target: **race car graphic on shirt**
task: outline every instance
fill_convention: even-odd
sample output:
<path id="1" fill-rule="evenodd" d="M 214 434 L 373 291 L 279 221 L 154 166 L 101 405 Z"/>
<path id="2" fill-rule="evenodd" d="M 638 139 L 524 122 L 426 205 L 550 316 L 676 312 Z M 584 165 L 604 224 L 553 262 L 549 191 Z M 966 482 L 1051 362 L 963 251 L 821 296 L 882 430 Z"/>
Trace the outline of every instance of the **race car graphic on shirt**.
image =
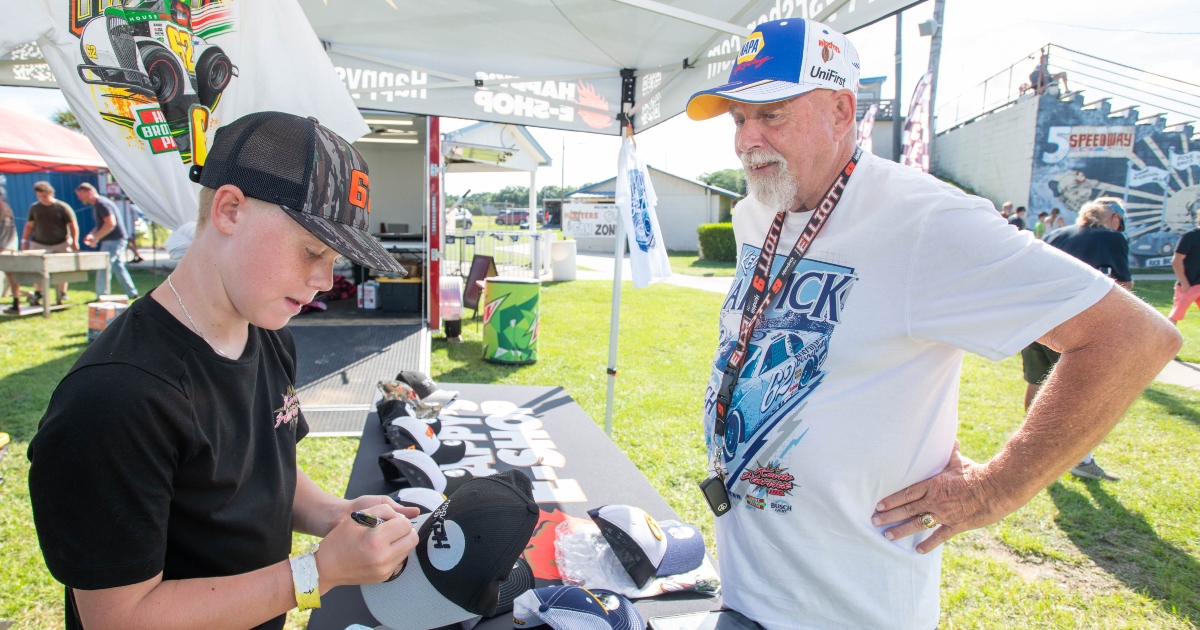
<path id="1" fill-rule="evenodd" d="M 756 473 L 782 467 L 782 454 L 798 444 L 800 437 L 793 438 L 801 422 L 799 411 L 807 398 L 819 387 L 825 376 L 824 365 L 829 354 L 833 332 L 842 319 L 842 313 L 856 277 L 852 268 L 809 258 L 802 260 L 772 304 L 764 312 L 750 339 L 747 354 L 732 397 L 722 444 L 714 444 L 711 435 L 716 392 L 726 365 L 737 340 L 746 293 L 760 249 L 747 243 L 742 248 L 735 279 L 722 307 L 719 344 L 705 397 L 706 434 L 710 449 L 720 448 L 718 455 L 726 469 L 726 484 L 732 495 L 764 497 L 769 490 L 762 483 L 765 477 Z M 782 252 L 773 261 L 772 275 L 778 272 L 786 257 Z"/>

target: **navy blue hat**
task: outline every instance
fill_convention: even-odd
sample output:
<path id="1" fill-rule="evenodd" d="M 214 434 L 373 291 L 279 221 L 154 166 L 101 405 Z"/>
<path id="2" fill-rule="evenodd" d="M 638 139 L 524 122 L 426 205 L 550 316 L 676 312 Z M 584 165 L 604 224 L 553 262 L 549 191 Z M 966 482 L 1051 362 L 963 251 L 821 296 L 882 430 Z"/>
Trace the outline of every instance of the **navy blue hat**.
<path id="1" fill-rule="evenodd" d="M 652 578 L 676 575 L 693 571 L 702 564 L 705 554 L 705 546 L 701 533 L 693 525 L 678 525 L 664 530 L 653 517 L 641 509 L 626 505 L 611 505 L 593 509 L 588 512 L 606 540 L 638 588 L 644 588 Z"/>
<path id="2" fill-rule="evenodd" d="M 547 586 L 527 591 L 513 602 L 513 627 L 521 630 L 547 624 L 554 630 L 595 630 L 599 628 L 609 628 L 613 630 L 643 630 L 646 626 L 644 620 L 631 602 L 621 595 L 602 589 L 589 590 L 578 586 Z"/>

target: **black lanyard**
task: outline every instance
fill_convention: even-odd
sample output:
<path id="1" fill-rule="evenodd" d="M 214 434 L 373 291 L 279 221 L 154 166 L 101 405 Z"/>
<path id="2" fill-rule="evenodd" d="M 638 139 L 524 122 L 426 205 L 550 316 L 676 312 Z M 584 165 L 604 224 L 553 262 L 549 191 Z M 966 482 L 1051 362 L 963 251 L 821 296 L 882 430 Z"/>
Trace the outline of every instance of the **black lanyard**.
<path id="1" fill-rule="evenodd" d="M 713 425 L 713 439 L 718 455 L 713 458 L 714 472 L 723 477 L 717 460 L 722 449 L 729 405 L 745 358 L 751 334 L 768 305 L 773 302 L 828 220 L 837 204 L 861 156 L 861 148 L 856 148 L 852 157 L 829 188 L 820 204 L 816 208 L 781 269 L 768 288 L 769 275 L 787 213 L 783 211 L 777 214 L 764 241 L 745 300 L 737 344 L 729 358 L 716 397 L 715 419 Z"/>

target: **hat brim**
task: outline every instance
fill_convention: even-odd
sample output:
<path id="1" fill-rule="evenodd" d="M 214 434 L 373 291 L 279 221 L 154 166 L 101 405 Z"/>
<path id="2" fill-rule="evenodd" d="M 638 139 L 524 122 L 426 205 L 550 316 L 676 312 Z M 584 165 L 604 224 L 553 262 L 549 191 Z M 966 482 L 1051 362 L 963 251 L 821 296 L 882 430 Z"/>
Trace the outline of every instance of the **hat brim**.
<path id="1" fill-rule="evenodd" d="M 435 404 L 444 407 L 455 400 L 460 395 L 458 391 L 447 390 L 439 389 L 431 393 L 427 396 L 421 399 L 422 403 L 427 404 Z"/>
<path id="2" fill-rule="evenodd" d="M 364 231 L 346 224 L 297 211 L 283 206 L 279 206 L 291 217 L 329 247 L 361 266 L 388 273 L 396 273 L 405 277 L 408 273 L 374 238 Z"/>
<path id="3" fill-rule="evenodd" d="M 445 598 L 429 581 L 422 570 L 415 547 L 409 554 L 405 568 L 397 578 L 389 582 L 362 585 L 361 589 L 364 601 L 373 616 L 380 622 L 393 630 L 426 630 L 461 622 L 477 616 Z M 427 515 L 423 515 L 413 521 L 413 528 L 418 530 Z"/>
<path id="4" fill-rule="evenodd" d="M 689 99 L 686 109 L 687 116 L 693 120 L 707 120 L 728 113 L 730 101 L 759 104 L 783 101 L 823 87 L 819 85 L 806 85 L 785 81 L 767 80 L 747 85 L 741 82 L 730 83 L 696 93 Z"/>

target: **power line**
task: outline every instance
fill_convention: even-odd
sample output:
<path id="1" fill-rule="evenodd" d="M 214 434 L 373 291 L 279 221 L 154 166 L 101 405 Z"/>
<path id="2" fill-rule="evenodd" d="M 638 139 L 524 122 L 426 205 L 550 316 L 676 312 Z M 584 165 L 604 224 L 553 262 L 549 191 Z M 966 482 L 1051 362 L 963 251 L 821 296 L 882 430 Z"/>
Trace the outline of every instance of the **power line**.
<path id="1" fill-rule="evenodd" d="M 1157 104 L 1144 102 L 1144 99 L 1129 96 L 1120 92 L 1114 91 L 1109 88 L 1105 88 L 1089 85 L 1076 81 L 1075 84 L 1085 88 L 1096 90 L 1100 92 L 1111 94 L 1134 102 L 1134 107 L 1145 106 L 1154 107 L 1165 111 L 1165 112 L 1187 117 L 1194 117 L 1196 113 L 1186 113 L 1171 109 Z"/>
<path id="2" fill-rule="evenodd" d="M 1110 60 L 1055 44 L 1049 44 L 1048 46 L 1056 47 L 1060 49 L 1104 62 L 1140 72 L 1161 78 L 1195 87 L 1200 88 L 1200 84 L 1192 83 L 1175 78 L 1142 69 Z"/>
<path id="3" fill-rule="evenodd" d="M 1098 80 L 1127 89 L 1133 90 L 1136 92 L 1142 92 L 1147 96 L 1164 99 L 1176 103 L 1189 107 L 1197 107 L 1193 102 L 1183 101 L 1169 97 L 1140 90 L 1139 88 L 1123 84 L 1106 78 L 1088 74 L 1078 70 L 1072 70 L 1071 72 L 1078 75 Z M 1054 65 L 1062 69 L 1062 66 Z"/>
<path id="4" fill-rule="evenodd" d="M 1067 58 L 1066 61 L 1070 63 L 1076 64 L 1103 72 L 1149 85 L 1195 98 L 1200 99 L 1200 95 L 1194 94 L 1175 88 L 1158 84 L 1141 78 L 1126 75 L 1115 71 L 1074 59 Z"/>
<path id="5" fill-rule="evenodd" d="M 1028 20 L 1032 22 L 1066 27 L 1109 32 L 1131 32 L 1144 34 L 1165 35 L 1200 35 L 1200 32 L 1181 32 L 1159 31 L 1149 31 L 1137 29 L 1121 29 L 1098 27 L 1040 20 Z"/>

